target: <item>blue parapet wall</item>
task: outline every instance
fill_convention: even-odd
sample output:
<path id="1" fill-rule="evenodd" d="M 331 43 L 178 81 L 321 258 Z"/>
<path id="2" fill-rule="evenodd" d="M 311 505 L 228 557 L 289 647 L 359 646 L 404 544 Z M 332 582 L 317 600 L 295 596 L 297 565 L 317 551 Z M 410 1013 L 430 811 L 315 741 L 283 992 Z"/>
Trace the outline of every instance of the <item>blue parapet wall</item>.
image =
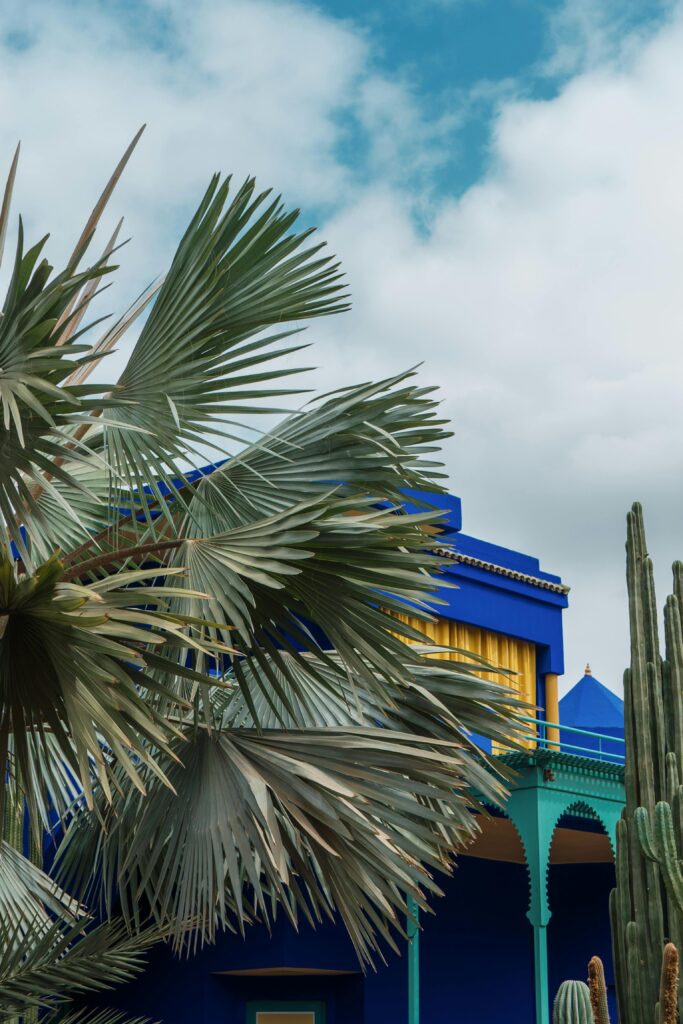
<path id="1" fill-rule="evenodd" d="M 562 612 L 568 605 L 568 589 L 559 576 L 542 570 L 538 558 L 462 533 L 462 507 L 460 499 L 452 495 L 434 495 L 424 491 L 406 490 L 406 509 L 411 512 L 420 510 L 427 504 L 443 510 L 442 533 L 435 538 L 435 546 L 442 542 L 449 557 L 444 576 L 450 586 L 440 588 L 436 595 L 443 603 L 436 608 L 439 617 L 451 618 L 464 624 L 504 634 L 533 643 L 537 648 L 537 668 L 540 676 L 550 673 L 561 675 L 564 671 Z"/>
<path id="2" fill-rule="evenodd" d="M 438 614 L 474 626 L 505 634 L 537 645 L 538 670 L 541 674 L 552 673 L 559 675 L 564 673 L 564 660 L 562 612 L 568 605 L 567 593 L 541 588 L 537 584 L 500 573 L 493 569 L 455 560 L 445 573 L 446 580 L 456 585 L 458 589 L 440 588 L 436 596 L 447 603 L 438 607 Z M 469 542 L 475 539 L 460 535 L 454 545 L 455 554 L 468 554 Z"/>

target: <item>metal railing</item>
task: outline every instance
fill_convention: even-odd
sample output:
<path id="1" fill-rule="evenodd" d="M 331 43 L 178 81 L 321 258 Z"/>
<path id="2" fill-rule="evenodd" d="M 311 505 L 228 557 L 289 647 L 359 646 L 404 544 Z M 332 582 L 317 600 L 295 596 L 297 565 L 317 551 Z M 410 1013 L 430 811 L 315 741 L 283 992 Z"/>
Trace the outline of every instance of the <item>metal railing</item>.
<path id="1" fill-rule="evenodd" d="M 623 737 L 601 733 L 526 716 L 516 716 L 518 721 L 534 727 L 520 737 L 539 749 L 553 750 L 602 761 L 623 764 L 625 760 L 625 741 Z M 589 740 L 598 741 L 587 745 Z"/>

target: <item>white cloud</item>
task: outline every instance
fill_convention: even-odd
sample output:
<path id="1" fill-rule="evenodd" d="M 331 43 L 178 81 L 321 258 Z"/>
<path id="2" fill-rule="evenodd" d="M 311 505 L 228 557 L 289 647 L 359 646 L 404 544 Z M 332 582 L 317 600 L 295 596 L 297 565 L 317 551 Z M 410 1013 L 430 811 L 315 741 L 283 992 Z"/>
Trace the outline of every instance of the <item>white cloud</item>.
<path id="1" fill-rule="evenodd" d="M 190 5 L 172 0 L 149 0 L 135 5 L 37 2 L 8 4 L 0 8 L 0 150 L 8 163 L 17 138 L 24 144 L 17 202 L 34 230 L 58 229 L 52 252 L 64 253 L 117 159 L 142 120 L 150 125 L 111 206 L 111 223 L 125 210 L 135 241 L 125 260 L 131 274 L 152 276 L 162 269 L 180 227 L 214 170 L 231 170 L 240 181 L 248 172 L 285 194 L 290 203 L 323 209 L 344 203 L 357 185 L 341 153 L 345 149 L 368 151 L 368 162 L 389 176 L 389 163 L 400 156 L 394 179 L 409 174 L 424 161 L 434 133 L 408 86 L 373 72 L 371 44 L 361 31 L 301 4 L 262 0 L 200 0 Z"/>
<path id="2" fill-rule="evenodd" d="M 8 161 L 17 136 L 25 142 L 18 199 L 34 233 L 53 225 L 60 236 L 52 250 L 64 253 L 125 143 L 143 119 L 151 125 L 112 205 L 112 220 L 125 211 L 133 237 L 118 303 L 166 266 L 182 221 L 215 168 L 254 173 L 306 208 L 329 211 L 323 230 L 349 273 L 356 306 L 350 315 L 313 327 L 321 387 L 387 373 L 425 359 L 424 379 L 440 384 L 458 435 L 447 449 L 454 490 L 464 498 L 466 530 L 540 555 L 546 568 L 561 572 L 574 589 L 566 633 L 570 682 L 579 675 L 587 658 L 605 682 L 618 688 L 626 651 L 622 570 L 625 509 L 634 497 L 645 501 L 653 550 L 661 565 L 683 551 L 683 426 L 679 417 L 683 322 L 679 277 L 683 261 L 683 60 L 683 20 L 677 12 L 654 35 L 613 36 L 603 51 L 560 57 L 574 74 L 556 99 L 540 102 L 502 98 L 492 134 L 490 171 L 460 198 L 434 198 L 423 175 L 438 165 L 460 110 L 437 122 L 408 82 L 375 71 L 372 40 L 357 28 L 296 3 L 153 0 L 128 7 L 33 2 L 28 11 L 4 5 L 0 12 L 0 145 Z"/>
<path id="3" fill-rule="evenodd" d="M 627 60 L 652 34 L 658 23 L 658 19 L 676 8 L 677 0 L 651 0 L 646 5 L 640 0 L 566 0 L 553 9 L 548 9 L 550 56 L 544 64 L 545 73 L 551 76 L 572 75 L 610 63 Z"/>
<path id="4" fill-rule="evenodd" d="M 578 74 L 552 102 L 507 102 L 501 107 L 492 142 L 492 170 L 460 199 L 438 204 L 427 236 L 413 228 L 406 196 L 380 186 L 340 214 L 325 230 L 343 256 L 354 288 L 355 310 L 346 321 L 325 325 L 332 374 L 343 373 L 357 352 L 375 374 L 424 358 L 424 377 L 440 383 L 458 435 L 448 448 L 453 487 L 463 498 L 466 529 L 541 555 L 546 568 L 561 572 L 574 589 L 566 623 L 568 682 L 577 678 L 587 657 L 604 681 L 618 689 L 627 655 L 623 577 L 624 515 L 632 499 L 644 500 L 663 593 L 670 561 L 683 553 L 683 423 L 679 412 L 683 368 L 683 305 L 680 280 L 683 267 L 683 61 L 683 22 L 678 15 L 638 48 L 631 44 L 623 61 Z"/>

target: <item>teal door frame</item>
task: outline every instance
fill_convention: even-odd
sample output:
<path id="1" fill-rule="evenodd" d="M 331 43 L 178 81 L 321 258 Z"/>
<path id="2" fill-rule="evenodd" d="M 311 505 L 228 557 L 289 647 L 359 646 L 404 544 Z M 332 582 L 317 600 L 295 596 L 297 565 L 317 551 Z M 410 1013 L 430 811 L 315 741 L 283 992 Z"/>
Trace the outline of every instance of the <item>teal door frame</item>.
<path id="1" fill-rule="evenodd" d="M 257 1018 L 257 1013 L 270 1012 L 292 1013 L 297 1012 L 314 1012 L 315 1024 L 325 1024 L 326 1018 L 326 1010 L 325 1003 L 317 1001 L 266 1000 L 247 1003 L 246 1024 L 256 1024 Z"/>

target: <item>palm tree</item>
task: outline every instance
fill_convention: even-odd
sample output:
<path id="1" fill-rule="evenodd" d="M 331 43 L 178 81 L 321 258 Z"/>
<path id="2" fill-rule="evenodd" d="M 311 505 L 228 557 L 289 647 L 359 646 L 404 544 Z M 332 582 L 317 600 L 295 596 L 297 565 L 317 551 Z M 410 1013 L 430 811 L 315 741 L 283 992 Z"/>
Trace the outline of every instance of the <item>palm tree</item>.
<path id="1" fill-rule="evenodd" d="M 16 254 L 0 324 L 0 763 L 7 767 L 0 791 L 0 1021 L 41 1009 L 55 1020 L 87 1020 L 68 1009 L 73 996 L 128 978 L 142 966 L 144 948 L 163 937 L 180 951 L 272 914 L 275 903 L 292 919 L 340 915 L 364 963 L 401 930 L 410 898 L 421 908 L 438 888 L 433 876 L 475 832 L 471 791 L 499 799 L 504 785 L 470 740 L 470 730 L 506 744 L 514 741 L 513 695 L 454 654 L 447 660 L 398 614 L 429 618 L 440 563 L 429 542 L 438 517 L 432 508 L 406 515 L 400 489 L 442 490 L 438 446 L 447 433 L 432 392 L 406 374 L 321 396 L 248 444 L 239 421 L 247 414 L 278 411 L 291 369 L 276 361 L 299 350 L 301 321 L 346 310 L 347 296 L 338 264 L 294 227 L 297 216 L 248 180 L 232 194 L 230 180 L 213 177 L 164 279 L 150 286 L 121 318 L 105 328 L 90 310 L 112 271 L 120 225 L 100 257 L 88 261 L 95 227 L 138 139 L 138 132 L 106 187 L 63 270 L 57 274 L 42 256 L 46 238 L 26 250 L 20 218 Z M 126 367 L 116 383 L 93 384 L 90 377 L 143 312 L 147 313 Z M 0 213 L 0 257 L 7 230 L 18 152 L 12 164 Z M 36 854 L 47 833 L 59 849 L 48 876 Z M 209 444 L 221 457 L 211 471 L 194 472 Z M 86 1019 L 106 1024 L 119 1018 L 100 1010 Z"/>

